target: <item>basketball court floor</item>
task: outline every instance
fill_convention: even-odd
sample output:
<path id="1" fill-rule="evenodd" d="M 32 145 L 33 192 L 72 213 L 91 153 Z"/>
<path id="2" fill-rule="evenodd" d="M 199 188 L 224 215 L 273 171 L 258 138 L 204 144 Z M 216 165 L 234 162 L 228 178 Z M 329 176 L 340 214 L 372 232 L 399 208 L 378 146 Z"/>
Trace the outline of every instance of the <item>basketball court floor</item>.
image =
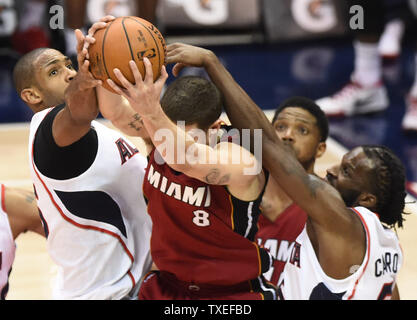
<path id="1" fill-rule="evenodd" d="M 353 52 L 349 41 L 332 40 L 334 41 L 318 41 L 294 45 L 260 45 L 262 44 L 216 46 L 210 48 L 219 56 L 235 78 L 254 100 L 270 117 L 274 108 L 285 98 L 295 95 L 302 95 L 315 99 L 332 93 L 339 88 L 348 80 L 353 64 Z M 319 175 L 324 176 L 326 168 L 337 162 L 347 150 L 361 144 L 384 144 L 393 149 L 406 165 L 410 194 L 407 199 L 406 211 L 411 213 L 406 217 L 403 229 L 397 230 L 404 253 L 404 263 L 400 272 L 398 281 L 401 299 L 417 299 L 417 251 L 414 246 L 417 240 L 417 207 L 412 196 L 417 194 L 412 188 L 417 180 L 417 135 L 407 134 L 401 131 L 400 124 L 405 108 L 403 99 L 414 77 L 414 46 L 410 45 L 404 47 L 401 57 L 397 62 L 384 67 L 384 79 L 388 89 L 391 105 L 385 112 L 375 115 L 334 120 L 330 120 L 330 136 L 326 153 L 318 162 L 316 168 Z M 0 68 L 0 183 L 31 189 L 27 152 L 28 128 L 31 112 L 18 98 L 13 89 L 11 78 L 11 71 L 15 61 L 14 57 L 1 57 Z M 57 269 L 47 252 L 45 239 L 33 233 L 29 232 L 17 238 L 17 253 L 10 280 L 8 299 L 51 299 L 51 288 Z M 132 139 L 139 149 L 143 148 L 140 139 Z M 200 69 L 188 69 L 187 73 L 200 74 Z"/>

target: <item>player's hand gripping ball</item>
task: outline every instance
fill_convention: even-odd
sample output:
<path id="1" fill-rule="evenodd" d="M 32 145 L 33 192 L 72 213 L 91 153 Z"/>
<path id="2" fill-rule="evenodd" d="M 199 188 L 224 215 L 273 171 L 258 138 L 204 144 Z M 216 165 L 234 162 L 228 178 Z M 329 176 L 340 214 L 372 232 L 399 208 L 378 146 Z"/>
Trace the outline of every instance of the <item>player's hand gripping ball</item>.
<path id="1" fill-rule="evenodd" d="M 94 35 L 95 43 L 90 45 L 88 49 L 90 64 L 90 71 L 96 79 L 102 80 L 103 85 L 107 90 L 115 92 L 107 83 L 106 79 L 110 78 L 119 86 L 124 87 L 114 74 L 113 69 L 117 67 L 131 83 L 134 83 L 134 78 L 129 65 L 130 60 L 134 60 L 143 78 L 145 75 L 145 69 L 142 58 L 147 57 L 152 64 L 154 82 L 160 76 L 161 68 L 165 63 L 166 49 L 166 44 L 163 36 L 155 26 L 146 20 L 132 16 L 118 17 L 106 26 L 108 27 L 98 30 Z"/>

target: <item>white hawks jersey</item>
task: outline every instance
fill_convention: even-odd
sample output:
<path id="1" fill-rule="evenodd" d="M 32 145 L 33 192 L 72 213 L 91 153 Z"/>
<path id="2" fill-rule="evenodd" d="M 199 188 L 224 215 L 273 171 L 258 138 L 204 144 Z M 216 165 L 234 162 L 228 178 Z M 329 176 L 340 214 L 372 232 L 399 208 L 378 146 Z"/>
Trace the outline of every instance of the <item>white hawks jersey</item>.
<path id="1" fill-rule="evenodd" d="M 98 149 L 93 163 L 86 171 L 76 177 L 66 180 L 56 180 L 44 176 L 35 165 L 33 148 L 36 131 L 44 118 L 51 109 L 47 109 L 34 115 L 30 124 L 29 147 L 30 169 L 41 215 L 47 235 L 47 246 L 49 254 L 58 267 L 58 273 L 53 294 L 53 299 L 125 299 L 137 294 L 141 279 L 149 270 L 152 263 L 150 253 L 151 222 L 142 193 L 142 185 L 147 162 L 146 158 L 139 154 L 136 148 L 115 130 L 110 129 L 96 121 L 92 121 L 91 125 L 97 133 Z"/>
<path id="2" fill-rule="evenodd" d="M 11 269 L 15 256 L 16 247 L 6 211 L 5 206 L 5 186 L 0 183 L 0 300 L 5 299 L 8 289 L 8 280 Z"/>
<path id="3" fill-rule="evenodd" d="M 280 299 L 292 300 L 341 299 L 369 300 L 390 299 L 396 280 L 397 275 L 401 267 L 403 259 L 402 251 L 396 234 L 392 230 L 384 228 L 376 214 L 363 207 L 357 207 L 352 210 L 359 216 L 366 232 L 366 252 L 362 264 L 351 270 L 353 274 L 344 279 L 334 279 L 326 275 L 321 267 L 309 238 L 305 227 L 297 239 L 289 260 L 284 269 L 279 281 L 279 293 Z"/>

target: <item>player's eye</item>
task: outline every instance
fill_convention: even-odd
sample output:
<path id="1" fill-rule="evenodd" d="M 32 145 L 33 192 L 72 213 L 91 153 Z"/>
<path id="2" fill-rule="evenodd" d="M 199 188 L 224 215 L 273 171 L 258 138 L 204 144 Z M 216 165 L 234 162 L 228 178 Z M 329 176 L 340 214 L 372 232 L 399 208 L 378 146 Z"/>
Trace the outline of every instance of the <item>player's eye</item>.
<path id="1" fill-rule="evenodd" d="M 71 63 L 66 66 L 66 67 L 71 70 L 75 69 L 74 68 L 72 64 Z"/>
<path id="2" fill-rule="evenodd" d="M 275 128 L 277 131 L 281 131 L 285 130 L 286 126 L 283 124 L 277 124 L 276 123 Z"/>
<path id="3" fill-rule="evenodd" d="M 309 133 L 308 129 L 304 127 L 300 127 L 299 130 L 299 132 L 303 135 L 307 135 Z"/>
<path id="4" fill-rule="evenodd" d="M 345 166 L 344 165 L 341 169 L 343 176 L 349 176 L 349 171 L 347 167 Z"/>
<path id="5" fill-rule="evenodd" d="M 49 72 L 49 76 L 54 76 L 59 73 L 58 72 L 56 69 L 55 69 L 54 69 Z"/>

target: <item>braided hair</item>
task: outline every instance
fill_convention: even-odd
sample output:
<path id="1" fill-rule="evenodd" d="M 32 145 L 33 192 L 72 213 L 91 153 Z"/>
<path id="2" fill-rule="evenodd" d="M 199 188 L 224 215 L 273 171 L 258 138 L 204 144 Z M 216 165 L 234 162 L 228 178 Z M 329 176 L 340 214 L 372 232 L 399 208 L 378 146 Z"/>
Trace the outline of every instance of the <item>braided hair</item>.
<path id="1" fill-rule="evenodd" d="M 401 228 L 404 220 L 403 216 L 405 204 L 406 190 L 405 188 L 406 182 L 405 168 L 400 159 L 388 148 L 384 146 L 368 145 L 362 147 L 367 157 L 374 161 L 375 165 L 375 168 L 372 173 L 373 177 L 372 183 L 375 188 L 375 192 L 377 197 L 377 206 L 375 210 L 379 215 L 381 221 L 391 228 L 395 228 L 396 223 Z"/>

